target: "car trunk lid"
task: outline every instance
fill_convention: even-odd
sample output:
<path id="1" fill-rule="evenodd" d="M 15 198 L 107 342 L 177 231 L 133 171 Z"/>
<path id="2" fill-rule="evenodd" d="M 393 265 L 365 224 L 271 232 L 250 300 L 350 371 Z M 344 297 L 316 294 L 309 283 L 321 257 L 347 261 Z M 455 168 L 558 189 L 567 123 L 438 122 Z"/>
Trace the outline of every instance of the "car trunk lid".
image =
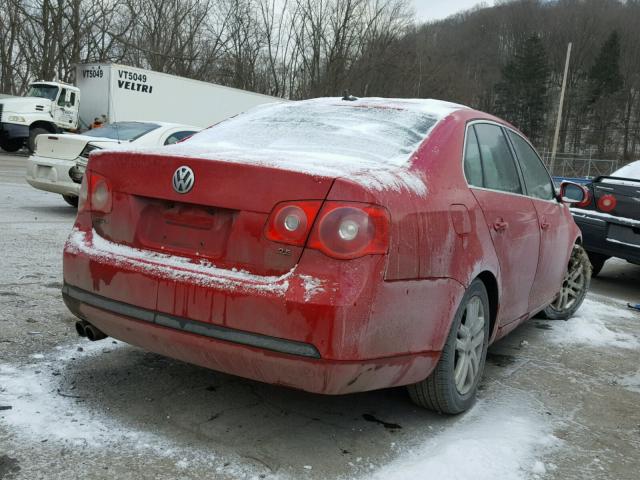
<path id="1" fill-rule="evenodd" d="M 93 214 L 93 225 L 98 233 L 109 240 L 139 248 L 194 258 L 214 264 L 218 267 L 243 270 L 262 275 L 274 275 L 286 273 L 297 263 L 303 248 L 279 244 L 265 239 L 264 227 L 273 208 L 278 202 L 301 200 L 324 200 L 331 187 L 333 178 L 261 166 L 228 162 L 221 160 L 197 159 L 126 152 L 109 152 L 91 156 L 90 170 L 109 179 L 112 189 L 112 211 L 107 214 Z M 173 186 L 173 174 L 182 166 L 190 167 L 194 176 L 193 187 L 186 193 L 178 193 Z"/>
<path id="2" fill-rule="evenodd" d="M 640 180 L 626 179 L 620 179 L 613 177 L 602 177 L 593 182 L 593 189 L 595 200 L 594 205 L 597 205 L 601 198 L 606 195 L 612 195 L 616 199 L 615 207 L 607 213 L 617 216 L 636 220 L 640 220 Z"/>
<path id="3" fill-rule="evenodd" d="M 75 135 L 65 134 L 61 135 L 49 134 L 44 134 L 38 137 L 36 155 L 42 157 L 59 159 L 64 160 L 75 160 L 82 152 L 91 138 L 80 135 Z"/>

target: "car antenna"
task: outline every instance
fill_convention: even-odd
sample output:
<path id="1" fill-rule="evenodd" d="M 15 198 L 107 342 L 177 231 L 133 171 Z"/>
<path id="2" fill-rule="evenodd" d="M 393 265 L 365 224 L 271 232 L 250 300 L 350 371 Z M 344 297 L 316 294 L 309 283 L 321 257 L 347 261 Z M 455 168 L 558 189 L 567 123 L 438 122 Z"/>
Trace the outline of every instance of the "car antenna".
<path id="1" fill-rule="evenodd" d="M 357 101 L 358 99 L 358 98 L 350 94 L 348 90 L 345 90 L 343 94 L 344 95 L 342 99 L 344 101 Z"/>

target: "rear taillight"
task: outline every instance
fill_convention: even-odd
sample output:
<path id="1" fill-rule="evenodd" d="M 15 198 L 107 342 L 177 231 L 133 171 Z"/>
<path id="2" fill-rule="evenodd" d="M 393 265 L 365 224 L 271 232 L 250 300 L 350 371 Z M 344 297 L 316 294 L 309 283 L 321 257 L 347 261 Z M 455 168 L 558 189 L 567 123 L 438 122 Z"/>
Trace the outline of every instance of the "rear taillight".
<path id="1" fill-rule="evenodd" d="M 269 218 L 266 229 L 266 237 L 270 240 L 281 243 L 298 246 L 304 246 L 319 209 L 322 204 L 322 201 L 300 201 L 298 202 L 287 202 L 278 204 L 272 212 Z"/>
<path id="2" fill-rule="evenodd" d="M 389 235 L 389 216 L 387 210 L 376 205 L 347 202 L 327 201 L 323 206 L 321 201 L 284 202 L 276 206 L 268 220 L 265 233 L 267 238 L 273 241 L 298 246 L 305 246 L 318 250 L 331 257 L 341 259 L 352 259 L 372 254 L 384 254 L 388 251 Z"/>
<path id="3" fill-rule="evenodd" d="M 617 201 L 616 197 L 610 194 L 607 194 L 600 197 L 597 203 L 598 209 L 604 212 L 610 212 L 615 209 L 617 205 Z"/>
<path id="4" fill-rule="evenodd" d="M 79 194 L 79 211 L 88 211 L 100 213 L 109 213 L 112 208 L 112 193 L 110 184 L 106 178 L 93 172 L 86 172 L 83 178 Z"/>
<path id="5" fill-rule="evenodd" d="M 326 202 L 319 214 L 318 219 L 309 239 L 308 247 L 318 250 L 331 257 L 342 259 L 351 259 L 372 254 L 384 254 L 388 251 L 389 235 L 389 216 L 387 210 L 375 205 L 332 201 Z"/>

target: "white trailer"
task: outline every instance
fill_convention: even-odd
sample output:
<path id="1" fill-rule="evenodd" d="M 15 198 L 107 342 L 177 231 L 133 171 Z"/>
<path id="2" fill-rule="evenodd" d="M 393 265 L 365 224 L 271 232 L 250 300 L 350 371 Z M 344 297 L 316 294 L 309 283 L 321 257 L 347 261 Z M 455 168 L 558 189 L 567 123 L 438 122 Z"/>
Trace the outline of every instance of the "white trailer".
<path id="1" fill-rule="evenodd" d="M 77 66 L 76 85 L 83 95 L 79 113 L 81 125 L 90 124 L 96 116 L 105 114 L 110 122 L 131 120 L 150 121 L 161 121 L 206 127 L 258 105 L 283 100 L 278 98 L 214 84 L 116 64 L 89 64 Z"/>
<path id="2" fill-rule="evenodd" d="M 206 127 L 260 104 L 283 101 L 283 99 L 214 84 L 117 64 L 96 63 L 77 65 L 75 86 L 57 82 L 36 81 L 31 84 L 27 96 L 0 99 L 0 148 L 14 152 L 26 144 L 33 151 L 37 134 L 70 132 L 88 128 L 96 117 L 105 116 L 108 122 L 133 120 L 178 123 Z"/>

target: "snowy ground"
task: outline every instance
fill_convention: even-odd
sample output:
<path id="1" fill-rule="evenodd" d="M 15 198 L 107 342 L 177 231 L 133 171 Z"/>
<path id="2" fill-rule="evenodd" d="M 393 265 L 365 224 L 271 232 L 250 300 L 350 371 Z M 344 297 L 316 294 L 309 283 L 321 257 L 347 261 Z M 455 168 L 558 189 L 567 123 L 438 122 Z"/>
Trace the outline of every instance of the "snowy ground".
<path id="1" fill-rule="evenodd" d="M 401 388 L 339 397 L 323 397 L 244 380 L 160 357 L 111 340 L 92 343 L 76 338 L 73 319 L 60 300 L 60 251 L 75 214 L 59 197 L 29 188 L 21 179 L 24 158 L 0 156 L 0 373 L 0 479 L 184 479 L 207 478 L 328 479 L 547 479 L 636 479 L 640 458 L 640 315 L 624 308 L 624 300 L 640 300 L 640 268 L 618 262 L 606 267 L 579 315 L 569 322 L 531 321 L 491 348 L 478 404 L 467 414 L 452 419 L 414 408 Z"/>

